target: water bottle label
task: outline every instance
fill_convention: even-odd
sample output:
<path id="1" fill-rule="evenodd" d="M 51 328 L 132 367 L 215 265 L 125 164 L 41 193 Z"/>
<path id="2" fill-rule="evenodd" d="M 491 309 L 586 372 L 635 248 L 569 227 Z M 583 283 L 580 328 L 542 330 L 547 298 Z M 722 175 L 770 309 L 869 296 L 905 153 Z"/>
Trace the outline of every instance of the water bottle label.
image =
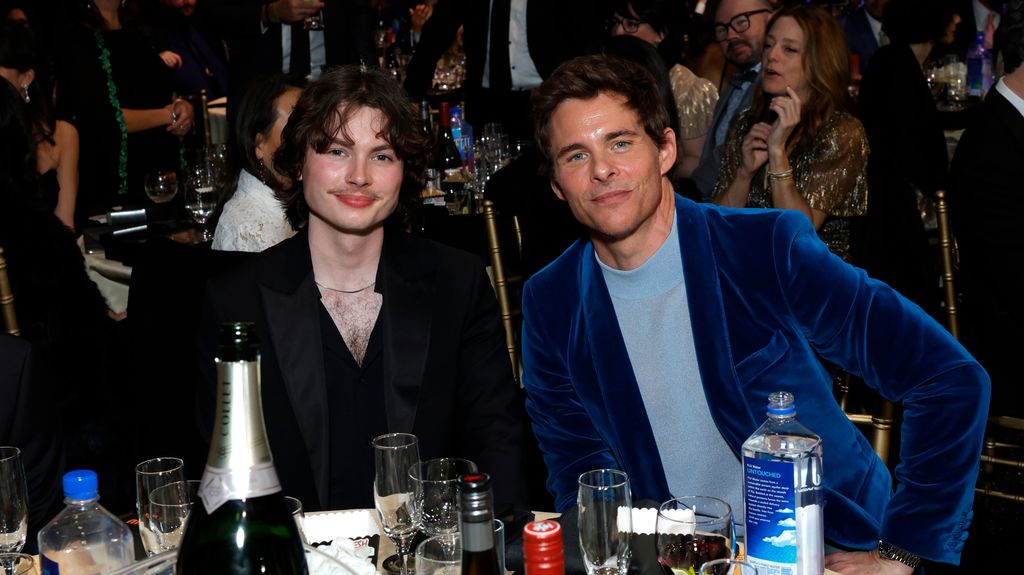
<path id="1" fill-rule="evenodd" d="M 58 564 L 46 556 L 47 555 L 40 554 L 40 566 L 42 575 L 59 575 L 60 570 Z"/>
<path id="2" fill-rule="evenodd" d="M 759 572 L 774 575 L 792 575 L 796 574 L 797 552 L 797 511 L 793 464 L 788 462 L 763 460 L 744 457 L 744 496 L 746 528 L 747 556 Z"/>
<path id="3" fill-rule="evenodd" d="M 281 488 L 274 466 L 272 462 L 256 464 L 242 470 L 235 470 L 206 466 L 199 489 L 199 495 L 208 514 L 212 514 L 219 507 L 227 501 L 264 496 L 280 492 Z"/>

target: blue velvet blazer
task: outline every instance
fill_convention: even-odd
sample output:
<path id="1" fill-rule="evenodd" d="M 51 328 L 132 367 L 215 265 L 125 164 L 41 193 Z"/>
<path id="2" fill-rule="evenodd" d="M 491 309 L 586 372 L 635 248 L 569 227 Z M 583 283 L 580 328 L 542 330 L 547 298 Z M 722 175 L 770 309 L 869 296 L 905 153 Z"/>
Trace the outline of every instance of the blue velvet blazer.
<path id="1" fill-rule="evenodd" d="M 676 211 L 691 321 L 703 386 L 717 428 L 737 455 L 744 440 L 763 422 L 768 393 L 782 389 L 795 393 L 800 421 L 823 437 L 826 538 L 845 547 L 870 550 L 881 539 L 930 560 L 956 563 L 967 534 L 990 391 L 989 379 L 978 363 L 936 322 L 890 288 L 830 254 L 802 213 L 773 210 L 736 210 L 695 203 L 677 196 Z M 575 504 L 578 474 L 604 466 L 628 472 L 635 498 L 667 499 L 672 496 L 605 283 L 590 241 L 580 240 L 524 286 L 523 366 L 528 410 L 549 471 L 548 483 L 560 511 Z M 905 405 L 897 489 L 893 490 L 891 476 L 860 432 L 846 418 L 832 396 L 832 382 L 818 355 L 860 376 L 886 399 Z"/>

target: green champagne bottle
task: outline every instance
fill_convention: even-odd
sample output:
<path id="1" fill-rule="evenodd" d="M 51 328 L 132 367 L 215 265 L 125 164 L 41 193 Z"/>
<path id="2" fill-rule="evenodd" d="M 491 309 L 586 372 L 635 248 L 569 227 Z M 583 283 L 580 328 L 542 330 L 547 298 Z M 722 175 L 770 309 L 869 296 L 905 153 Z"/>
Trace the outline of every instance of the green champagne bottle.
<path id="1" fill-rule="evenodd" d="M 274 466 L 266 433 L 260 396 L 260 375 L 258 341 L 251 323 L 226 323 L 221 328 L 217 362 L 218 386 L 215 426 L 207 462 L 199 491 L 199 500 L 194 503 L 178 553 L 176 575 L 210 574 L 227 575 L 252 575 L 266 573 L 285 575 L 308 573 L 303 546 L 296 523 L 287 509 Z"/>

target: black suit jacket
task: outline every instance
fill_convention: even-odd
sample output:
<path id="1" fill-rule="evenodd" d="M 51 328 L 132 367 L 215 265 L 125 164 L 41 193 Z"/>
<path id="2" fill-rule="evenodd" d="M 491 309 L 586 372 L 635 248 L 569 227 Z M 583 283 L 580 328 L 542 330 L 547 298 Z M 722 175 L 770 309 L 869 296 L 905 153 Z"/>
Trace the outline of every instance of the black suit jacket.
<path id="1" fill-rule="evenodd" d="M 527 504 L 522 451 L 526 414 L 511 371 L 494 293 L 477 257 L 418 237 L 387 231 L 377 277 L 377 290 L 384 295 L 380 314 L 385 384 L 384 396 L 388 432 L 409 432 L 418 435 L 421 459 L 450 456 L 469 458 L 494 477 L 495 509 L 500 512 Z M 301 498 L 307 509 L 321 509 L 328 502 L 331 448 L 328 404 L 319 316 L 320 298 L 313 277 L 307 234 L 304 230 L 225 276 L 216 278 L 208 284 L 200 349 L 205 393 L 200 394 L 200 422 L 209 431 L 214 405 L 216 336 L 222 321 L 254 321 L 261 344 L 262 397 L 265 420 L 275 464 L 285 493 Z"/>
<path id="2" fill-rule="evenodd" d="M 843 22 L 843 28 L 850 52 L 859 54 L 859 66 L 858 73 L 863 75 L 867 68 L 870 59 L 878 48 L 878 39 L 875 35 L 867 16 L 866 9 L 862 6 L 849 15 Z"/>

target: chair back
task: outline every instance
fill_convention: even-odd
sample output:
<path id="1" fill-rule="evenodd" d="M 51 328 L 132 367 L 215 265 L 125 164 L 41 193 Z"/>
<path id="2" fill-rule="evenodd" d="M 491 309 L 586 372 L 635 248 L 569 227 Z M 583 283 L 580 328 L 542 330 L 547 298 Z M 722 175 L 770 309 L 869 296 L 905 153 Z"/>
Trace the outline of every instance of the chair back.
<path id="1" fill-rule="evenodd" d="M 492 201 L 486 199 L 483 204 L 489 256 L 492 272 L 492 278 L 498 302 L 502 324 L 506 334 L 506 343 L 516 383 L 521 384 L 521 370 L 519 348 L 519 326 L 521 319 L 520 299 L 512 295 L 513 291 L 517 296 L 520 290 L 512 288 L 521 286 L 522 275 L 510 275 L 505 263 L 513 259 L 502 243 L 503 234 L 499 232 L 498 218 Z M 520 239 L 518 223 L 513 217 L 511 224 L 516 244 L 515 254 L 519 254 Z"/>
<path id="2" fill-rule="evenodd" d="M 2 313 L 5 332 L 15 336 L 21 335 L 18 325 L 15 313 L 13 291 L 10 284 L 6 261 L 4 257 L 4 253 L 2 248 L 0 248 L 0 311 Z"/>
<path id="3" fill-rule="evenodd" d="M 944 290 L 944 303 L 948 329 L 955 339 L 959 339 L 960 335 L 959 330 L 957 298 L 954 279 L 954 270 L 957 262 L 955 241 L 953 237 L 949 217 L 948 204 L 945 191 L 939 189 L 936 193 L 936 211 L 940 253 L 942 269 L 942 279 Z"/>
<path id="4" fill-rule="evenodd" d="M 893 447 L 892 442 L 892 432 L 895 422 L 895 416 L 896 408 L 894 404 L 881 398 L 876 394 L 872 394 L 875 405 L 865 413 L 855 409 L 850 398 L 850 389 L 851 381 L 861 381 L 847 373 L 841 373 L 837 378 L 837 401 L 849 420 L 862 429 L 872 445 L 873 449 L 884 464 L 891 469 L 890 460 Z"/>

